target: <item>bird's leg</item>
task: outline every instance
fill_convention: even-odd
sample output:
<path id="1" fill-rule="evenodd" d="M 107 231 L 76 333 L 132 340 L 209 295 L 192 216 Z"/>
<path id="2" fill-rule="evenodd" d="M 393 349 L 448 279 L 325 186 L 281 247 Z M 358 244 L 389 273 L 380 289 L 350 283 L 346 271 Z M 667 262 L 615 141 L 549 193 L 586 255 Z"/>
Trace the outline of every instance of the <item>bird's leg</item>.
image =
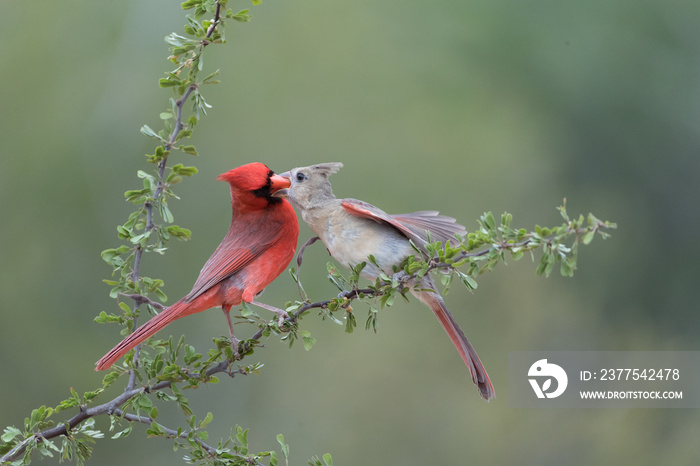
<path id="1" fill-rule="evenodd" d="M 278 326 L 281 328 L 285 320 L 289 318 L 289 314 L 285 311 L 281 309 L 259 302 L 253 300 L 248 303 L 272 312 L 276 314 L 278 318 Z"/>
<path id="2" fill-rule="evenodd" d="M 305 292 L 301 283 L 300 278 L 300 270 L 303 258 L 303 254 L 307 246 L 308 246 L 320 239 L 318 236 L 316 236 L 309 239 L 300 249 L 296 259 L 297 265 L 297 284 L 299 293 L 302 300 L 305 301 L 309 299 Z"/>
<path id="3" fill-rule="evenodd" d="M 230 335 L 230 342 L 231 348 L 233 352 L 234 359 L 238 360 L 240 357 L 238 350 L 239 341 L 234 335 L 233 325 L 231 320 L 230 313 L 230 306 L 226 307 L 221 307 L 226 317 L 229 329 Z"/>

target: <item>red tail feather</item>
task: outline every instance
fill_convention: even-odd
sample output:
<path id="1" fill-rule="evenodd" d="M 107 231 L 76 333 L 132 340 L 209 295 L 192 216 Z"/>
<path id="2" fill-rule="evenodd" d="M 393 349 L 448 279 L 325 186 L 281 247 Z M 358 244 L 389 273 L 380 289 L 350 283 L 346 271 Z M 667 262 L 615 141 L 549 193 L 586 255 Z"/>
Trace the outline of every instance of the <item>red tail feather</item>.
<path id="1" fill-rule="evenodd" d="M 182 299 L 152 318 L 147 322 L 118 344 L 96 363 L 96 370 L 107 370 L 118 360 L 129 351 L 158 332 L 173 321 L 185 316 L 208 309 L 209 306 L 202 308 L 203 300 L 197 300 L 187 303 Z"/>
<path id="2" fill-rule="evenodd" d="M 473 380 L 477 386 L 481 396 L 488 401 L 495 396 L 495 391 L 486 371 L 475 350 L 449 311 L 440 295 L 436 292 L 425 291 L 421 291 L 417 296 L 420 300 L 429 306 L 447 333 L 469 370 Z"/>

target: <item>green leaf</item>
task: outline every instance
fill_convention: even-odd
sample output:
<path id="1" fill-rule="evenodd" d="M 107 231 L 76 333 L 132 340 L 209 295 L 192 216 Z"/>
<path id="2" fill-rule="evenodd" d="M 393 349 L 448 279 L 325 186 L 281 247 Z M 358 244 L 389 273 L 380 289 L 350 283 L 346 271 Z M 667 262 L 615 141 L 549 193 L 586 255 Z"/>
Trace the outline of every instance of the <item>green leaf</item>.
<path id="1" fill-rule="evenodd" d="M 508 213 L 509 212 L 504 212 L 501 216 L 501 225 L 505 227 L 509 227 L 511 223 L 513 218 L 512 214 Z"/>
<path id="2" fill-rule="evenodd" d="M 240 11 L 231 17 L 233 19 L 239 22 L 248 22 L 252 19 L 251 15 L 248 14 L 250 10 L 249 9 L 245 9 Z"/>
<path id="3" fill-rule="evenodd" d="M 201 429 L 205 428 L 213 419 L 213 414 L 210 412 L 208 412 L 205 418 L 205 419 L 200 422 L 199 427 Z"/>
<path id="4" fill-rule="evenodd" d="M 557 207 L 557 210 L 559 210 L 562 217 L 566 222 L 570 222 L 568 221 L 570 220 L 566 210 L 566 198 L 563 199 L 563 203 L 561 206 Z"/>
<path id="5" fill-rule="evenodd" d="M 86 402 L 89 402 L 97 397 L 102 391 L 102 389 L 97 389 L 99 390 L 89 391 L 84 393 L 83 397 Z"/>
<path id="6" fill-rule="evenodd" d="M 316 342 L 316 338 L 312 337 L 309 331 L 301 331 L 300 333 L 302 337 L 304 348 L 308 352 L 313 346 Z"/>
<path id="7" fill-rule="evenodd" d="M 122 431 L 118 432 L 111 437 L 113 439 L 117 439 L 122 438 L 128 436 L 131 432 L 133 428 L 130 425 L 129 427 Z"/>
<path id="8" fill-rule="evenodd" d="M 171 168 L 172 172 L 182 176 L 193 176 L 193 175 L 198 173 L 198 169 L 196 167 L 192 166 L 184 166 L 181 164 L 176 164 Z"/>
<path id="9" fill-rule="evenodd" d="M 109 373 L 102 379 L 103 388 L 107 388 L 109 386 L 115 381 L 118 379 L 121 374 L 117 371 L 114 371 Z"/>
<path id="10" fill-rule="evenodd" d="M 171 223 L 174 221 L 174 217 L 167 205 L 167 204 L 164 200 L 159 204 L 161 216 L 166 223 Z"/>
<path id="11" fill-rule="evenodd" d="M 140 130 L 144 135 L 148 136 L 153 138 L 162 140 L 162 138 L 151 128 L 147 125 L 143 125 Z"/>
<path id="12" fill-rule="evenodd" d="M 495 219 L 493 213 L 489 211 L 485 213 L 483 217 L 482 216 L 485 225 L 488 230 L 492 230 L 495 229 L 495 225 L 496 225 Z"/>
<path id="13" fill-rule="evenodd" d="M 561 263 L 560 270 L 561 275 L 567 277 L 573 277 L 573 269 L 570 264 L 568 260 L 564 259 Z"/>
<path id="14" fill-rule="evenodd" d="M 181 84 L 181 81 L 172 79 L 170 78 L 160 78 L 159 81 L 159 86 L 162 88 L 167 88 L 176 86 Z"/>
<path id="15" fill-rule="evenodd" d="M 102 259 L 106 262 L 116 267 L 123 265 L 123 259 L 119 256 L 124 253 L 130 251 L 130 248 L 127 246 L 120 246 L 119 248 L 111 249 L 107 249 L 101 252 Z"/>
<path id="16" fill-rule="evenodd" d="M 356 319 L 353 313 L 353 312 L 349 311 L 349 309 L 346 313 L 346 319 L 345 332 L 348 333 L 353 333 L 353 332 L 357 325 Z"/>
<path id="17" fill-rule="evenodd" d="M 455 272 L 459 275 L 459 276 L 461 280 L 468 289 L 472 290 L 476 290 L 477 288 L 477 283 L 473 278 L 466 274 L 458 271 Z"/>
<path id="18" fill-rule="evenodd" d="M 365 325 L 365 329 L 368 330 L 372 328 L 376 334 L 379 326 L 378 319 L 378 311 L 375 307 L 370 306 L 367 319 Z"/>
<path id="19" fill-rule="evenodd" d="M 209 75 L 201 81 L 204 83 L 213 83 L 218 81 L 213 81 L 213 77 L 214 78 L 219 75 L 220 71 L 221 70 L 216 70 L 215 72 Z"/>
<path id="20" fill-rule="evenodd" d="M 4 443 L 10 443 L 14 438 L 22 435 L 22 432 L 18 429 L 12 426 L 9 426 L 4 429 L 4 432 L 0 438 Z"/>
<path id="21" fill-rule="evenodd" d="M 248 432 L 248 429 L 243 430 L 241 426 L 236 426 L 236 440 L 241 446 L 242 447 L 247 448 L 248 444 L 247 436 Z"/>
<path id="22" fill-rule="evenodd" d="M 288 445 L 284 443 L 284 438 L 282 434 L 278 434 L 276 438 L 278 442 L 281 446 L 282 452 L 286 460 L 289 458 L 289 447 Z"/>
<path id="23" fill-rule="evenodd" d="M 164 436 L 165 434 L 161 427 L 158 423 L 154 422 L 152 422 L 146 432 L 147 436 L 151 437 Z"/>
<path id="24" fill-rule="evenodd" d="M 181 239 L 191 239 L 191 230 L 175 225 L 169 225 L 166 229 L 170 235 L 176 238 Z"/>
<path id="25" fill-rule="evenodd" d="M 179 146 L 179 149 L 188 154 L 198 156 L 195 146 L 191 145 L 182 145 L 184 146 Z"/>
<path id="26" fill-rule="evenodd" d="M 202 0 L 188 0 L 182 3 L 181 4 L 181 9 L 186 10 L 194 8 L 198 6 L 202 3 Z"/>
<path id="27" fill-rule="evenodd" d="M 143 233 L 132 237 L 130 239 L 131 242 L 135 244 L 146 241 L 153 231 L 154 230 L 150 230 L 148 231 Z"/>

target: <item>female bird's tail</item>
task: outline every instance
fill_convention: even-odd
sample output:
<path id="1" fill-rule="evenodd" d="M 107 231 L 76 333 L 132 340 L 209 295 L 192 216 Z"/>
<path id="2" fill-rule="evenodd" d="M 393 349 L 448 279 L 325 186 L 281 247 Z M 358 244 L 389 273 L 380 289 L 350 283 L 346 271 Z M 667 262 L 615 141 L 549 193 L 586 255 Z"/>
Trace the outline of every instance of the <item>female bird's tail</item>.
<path id="1" fill-rule="evenodd" d="M 412 290 L 413 293 L 420 301 L 429 306 L 450 338 L 469 370 L 472 377 L 473 381 L 477 386 L 481 396 L 487 401 L 495 397 L 495 391 L 486 371 L 475 350 L 446 306 L 445 302 L 440 295 L 431 284 L 428 289 Z M 424 280 L 417 286 L 427 285 Z"/>

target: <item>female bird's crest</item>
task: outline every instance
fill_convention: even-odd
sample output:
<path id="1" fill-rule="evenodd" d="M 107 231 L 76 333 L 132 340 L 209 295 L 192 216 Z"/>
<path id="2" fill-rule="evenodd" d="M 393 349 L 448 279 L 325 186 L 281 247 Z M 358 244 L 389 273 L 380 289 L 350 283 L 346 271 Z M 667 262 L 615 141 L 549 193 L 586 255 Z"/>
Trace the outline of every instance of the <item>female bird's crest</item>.
<path id="1" fill-rule="evenodd" d="M 298 167 L 279 175 L 290 180 L 291 186 L 287 191 L 283 190 L 289 201 L 301 208 L 310 208 L 316 205 L 320 205 L 326 200 L 335 198 L 328 177 L 333 174 L 339 171 L 343 164 L 339 162 L 334 162 L 330 163 L 322 163 L 304 167 Z"/>
<path id="2" fill-rule="evenodd" d="M 313 165 L 311 169 L 325 175 L 327 177 L 331 175 L 338 172 L 343 166 L 343 164 L 339 162 L 334 162 L 332 163 L 325 163 Z"/>

